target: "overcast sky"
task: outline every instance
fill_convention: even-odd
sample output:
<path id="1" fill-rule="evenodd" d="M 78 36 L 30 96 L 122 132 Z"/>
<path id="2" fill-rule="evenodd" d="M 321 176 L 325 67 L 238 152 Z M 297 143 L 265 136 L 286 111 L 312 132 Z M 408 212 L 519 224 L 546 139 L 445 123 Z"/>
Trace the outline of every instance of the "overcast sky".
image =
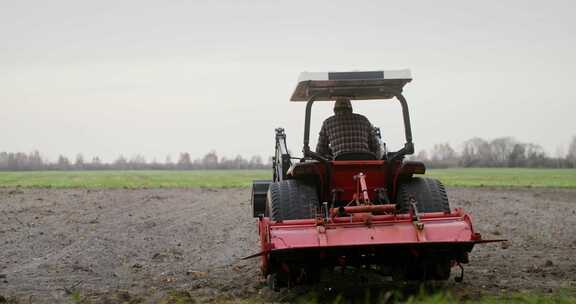
<path id="1" fill-rule="evenodd" d="M 576 23 L 574 1 L 197 1 L 0 1 L 0 151 L 39 151 L 53 160 L 61 153 L 72 157 L 80 151 L 88 158 L 98 155 L 109 161 L 121 154 L 129 157 L 137 153 L 163 161 L 165 156 L 188 150 L 194 159 L 214 149 L 224 156 L 272 155 L 273 151 L 274 127 L 286 127 L 290 149 L 300 154 L 302 140 L 304 104 L 288 102 L 300 71 L 339 71 L 411 68 L 414 79 L 405 89 L 411 112 L 416 149 L 430 149 L 435 143 L 448 142 L 458 148 L 461 142 L 474 136 L 493 138 L 505 135 L 540 144 L 552 155 L 567 148 L 571 136 L 576 134 L 576 84 Z M 395 102 L 363 102 L 354 107 L 382 129 L 384 140 L 393 148 L 401 147 L 403 142 L 400 106 Z M 331 113 L 332 103 L 315 104 L 312 131 L 314 144 L 321 120 Z"/>

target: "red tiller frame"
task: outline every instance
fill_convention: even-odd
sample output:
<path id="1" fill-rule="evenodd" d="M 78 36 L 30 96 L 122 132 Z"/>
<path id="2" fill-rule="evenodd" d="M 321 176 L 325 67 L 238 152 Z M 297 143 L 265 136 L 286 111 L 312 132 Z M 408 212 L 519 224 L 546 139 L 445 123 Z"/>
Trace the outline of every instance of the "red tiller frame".
<path id="1" fill-rule="evenodd" d="M 420 214 L 416 222 L 413 214 L 396 214 L 374 215 L 367 213 L 353 213 L 344 217 L 332 217 L 326 222 L 323 218 L 281 221 L 275 222 L 267 218 L 259 218 L 259 226 L 261 241 L 261 252 L 253 256 L 261 255 L 263 269 L 266 274 L 270 256 L 276 254 L 297 249 L 324 249 L 350 247 L 393 246 L 412 246 L 416 248 L 432 245 L 448 245 L 454 247 L 471 247 L 477 243 L 496 242 L 502 240 L 482 240 L 481 235 L 473 230 L 471 217 L 460 208 L 456 208 L 450 213 L 437 212 Z M 389 210 L 389 205 L 372 206 L 364 206 L 344 207 L 349 211 L 364 211 L 375 208 Z M 337 211 L 332 210 L 332 215 Z"/>
<path id="2" fill-rule="evenodd" d="M 274 250 L 319 247 L 367 245 L 421 243 L 426 242 L 472 242 L 481 240 L 480 235 L 474 232 L 470 217 L 460 209 L 456 209 L 448 214 L 440 212 L 422 214 L 419 219 L 424 225 L 423 231 L 426 239 L 418 239 L 419 234 L 410 214 L 390 215 L 372 215 L 365 213 L 359 216 L 334 217 L 324 224 L 322 219 L 291 220 L 280 222 L 273 222 L 265 218 L 260 222 L 268 229 L 269 249 Z M 365 208 L 370 206 L 360 206 L 355 208 Z"/>

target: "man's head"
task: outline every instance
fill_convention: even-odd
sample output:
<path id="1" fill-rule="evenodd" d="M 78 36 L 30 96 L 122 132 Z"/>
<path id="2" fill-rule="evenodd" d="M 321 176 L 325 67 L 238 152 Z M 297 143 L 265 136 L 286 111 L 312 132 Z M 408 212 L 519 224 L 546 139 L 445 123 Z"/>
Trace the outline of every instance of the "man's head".
<path id="1" fill-rule="evenodd" d="M 350 100 L 348 99 L 340 98 L 342 99 L 337 99 L 334 106 L 334 113 L 352 112 L 352 106 Z"/>

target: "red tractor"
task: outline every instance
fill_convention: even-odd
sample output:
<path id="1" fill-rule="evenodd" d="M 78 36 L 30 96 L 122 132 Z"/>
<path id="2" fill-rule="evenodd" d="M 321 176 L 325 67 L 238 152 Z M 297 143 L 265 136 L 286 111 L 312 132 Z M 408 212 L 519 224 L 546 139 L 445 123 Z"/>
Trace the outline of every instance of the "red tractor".
<path id="1" fill-rule="evenodd" d="M 397 280 L 448 280 L 452 266 L 468 263 L 468 254 L 476 243 L 487 242 L 473 229 L 470 216 L 460 209 L 451 210 L 444 186 L 436 179 L 418 176 L 426 172 L 425 166 L 422 162 L 404 160 L 405 156 L 414 153 L 408 107 L 401 91 L 411 79 L 410 70 L 390 71 L 317 73 L 303 73 L 290 101 L 306 102 L 303 156 L 298 162 L 292 163 L 293 158 L 288 152 L 284 130 L 277 127 L 275 155 L 273 159 L 273 180 L 253 181 L 252 194 L 253 215 L 258 218 L 261 252 L 250 257 L 260 256 L 262 271 L 272 289 L 318 281 L 323 270 L 339 267 L 368 267 Z M 378 159 L 371 155 L 345 155 L 330 159 L 311 150 L 309 144 L 311 110 L 314 102 L 346 98 L 352 100 L 387 100 L 396 98 L 402 106 L 406 144 L 397 152 L 384 152 Z M 463 270 L 456 279 L 462 280 Z"/>

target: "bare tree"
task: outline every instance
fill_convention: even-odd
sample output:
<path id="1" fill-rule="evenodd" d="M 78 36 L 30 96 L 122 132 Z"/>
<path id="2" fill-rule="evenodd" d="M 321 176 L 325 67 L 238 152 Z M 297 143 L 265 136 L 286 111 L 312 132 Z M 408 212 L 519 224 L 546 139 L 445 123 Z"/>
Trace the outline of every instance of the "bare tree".
<path id="1" fill-rule="evenodd" d="M 428 164 L 432 167 L 438 168 L 453 167 L 458 165 L 458 157 L 456 151 L 451 147 L 449 143 L 444 143 L 440 144 L 437 144 L 432 148 L 431 153 L 431 158 Z"/>
<path id="2" fill-rule="evenodd" d="M 58 158 L 57 164 L 57 168 L 61 170 L 66 170 L 70 169 L 70 162 L 68 158 L 62 155 L 61 154 Z"/>
<path id="3" fill-rule="evenodd" d="M 506 166 L 508 162 L 510 154 L 511 154 L 515 146 L 516 142 L 512 137 L 501 137 L 495 139 L 490 142 L 491 149 L 492 159 L 495 165 L 500 166 Z"/>
<path id="4" fill-rule="evenodd" d="M 28 165 L 29 169 L 34 170 L 40 170 L 44 168 L 43 160 L 38 151 L 33 151 L 28 157 Z"/>
<path id="5" fill-rule="evenodd" d="M 571 167 L 576 167 L 576 134 L 574 137 L 573 135 L 571 142 L 569 146 L 568 151 L 566 158 L 568 162 L 573 166 Z"/>
<path id="6" fill-rule="evenodd" d="M 96 156 L 92 158 L 91 164 L 96 166 L 100 166 L 102 163 L 101 159 L 97 156 Z"/>
<path id="7" fill-rule="evenodd" d="M 128 162 L 129 168 L 132 169 L 146 169 L 147 165 L 147 163 L 146 159 L 143 155 L 139 154 L 135 154 L 137 155 L 132 156 Z"/>
<path id="8" fill-rule="evenodd" d="M 0 152 L 0 170 L 8 170 L 8 153 L 4 151 Z"/>
<path id="9" fill-rule="evenodd" d="M 235 159 L 234 160 L 234 164 L 233 168 L 236 169 L 245 169 L 247 166 L 247 162 L 241 155 L 237 155 Z"/>
<path id="10" fill-rule="evenodd" d="M 81 170 L 85 168 L 84 159 L 83 155 L 80 153 L 76 155 L 76 157 L 74 167 L 77 169 Z"/>
<path id="11" fill-rule="evenodd" d="M 217 168 L 218 164 L 218 157 L 215 151 L 211 151 L 203 157 L 202 162 L 202 166 L 203 164 L 204 168 L 211 169 Z"/>
<path id="12" fill-rule="evenodd" d="M 262 159 L 259 155 L 255 155 L 250 159 L 250 163 L 249 163 L 251 168 L 258 168 L 262 167 Z"/>
<path id="13" fill-rule="evenodd" d="M 544 167 L 546 162 L 546 155 L 543 148 L 539 145 L 538 145 L 530 143 L 525 145 L 526 147 L 526 153 L 525 151 L 526 159 L 526 166 L 531 167 Z"/>
<path id="14" fill-rule="evenodd" d="M 566 160 L 566 155 L 564 147 L 560 145 L 561 146 L 556 146 L 555 153 L 553 159 L 556 168 L 559 168 L 570 167 L 570 165 L 567 159 Z"/>
<path id="15" fill-rule="evenodd" d="M 450 143 L 444 143 L 442 144 L 436 144 L 432 149 L 432 155 L 431 159 L 433 160 L 440 161 L 452 160 L 456 158 L 456 153 L 454 149 L 448 144 Z"/>
<path id="16" fill-rule="evenodd" d="M 481 166 L 488 162 L 490 157 L 490 146 L 488 142 L 481 138 L 476 137 L 464 142 L 461 158 L 461 165 L 465 167 Z"/>
<path id="17" fill-rule="evenodd" d="M 186 152 L 182 153 L 181 152 L 179 159 L 177 163 L 177 168 L 180 169 L 190 169 L 192 166 L 191 157 L 190 159 L 190 154 Z"/>
<path id="18" fill-rule="evenodd" d="M 517 143 L 516 143 L 508 157 L 508 166 L 511 167 L 521 167 L 525 166 L 526 162 L 526 151 L 525 144 Z"/>
<path id="19" fill-rule="evenodd" d="M 115 169 L 119 169 L 123 170 L 128 169 L 128 162 L 126 158 L 122 155 L 121 155 L 114 161 L 113 165 Z"/>

